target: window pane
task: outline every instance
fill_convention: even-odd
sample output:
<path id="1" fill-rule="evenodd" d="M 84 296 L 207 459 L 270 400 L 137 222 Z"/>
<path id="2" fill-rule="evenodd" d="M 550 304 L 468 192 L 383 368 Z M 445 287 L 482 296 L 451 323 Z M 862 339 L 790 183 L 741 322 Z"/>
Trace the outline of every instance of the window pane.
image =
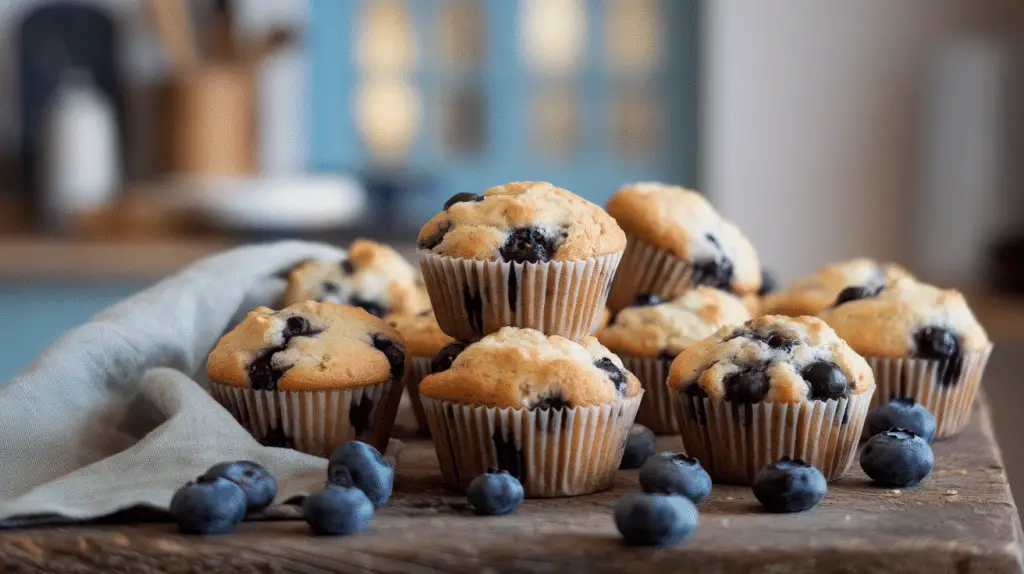
<path id="1" fill-rule="evenodd" d="M 478 153 L 483 149 L 485 133 L 485 122 L 484 99 L 481 93 L 475 90 L 456 90 L 444 94 L 441 101 L 442 138 L 446 152 L 452 155 L 458 155 Z"/>
<path id="2" fill-rule="evenodd" d="M 532 72 L 551 75 L 571 72 L 579 68 L 584 56 L 586 44 L 586 12 L 583 0 L 521 0 L 519 24 L 521 50 L 525 63 Z"/>
<path id="3" fill-rule="evenodd" d="M 416 43 L 411 12 L 405 0 L 362 0 L 360 17 L 355 19 L 356 63 L 363 71 L 380 72 L 407 71 L 411 69 L 415 63 L 416 55 Z"/>
<path id="4" fill-rule="evenodd" d="M 662 56 L 663 38 L 663 20 L 661 0 L 605 0 L 607 9 L 604 34 L 605 54 L 608 67 L 618 72 L 637 74 L 650 73 L 658 64 Z"/>
<path id="5" fill-rule="evenodd" d="M 408 81 L 398 78 L 371 77 L 361 82 L 357 90 L 356 99 L 355 120 L 368 151 L 375 160 L 384 161 L 400 160 L 406 156 L 420 126 L 421 105 L 419 94 Z"/>
<path id="6" fill-rule="evenodd" d="M 484 42 L 482 9 L 475 0 L 449 0 L 445 4 L 440 16 L 438 36 L 439 42 L 438 48 L 443 63 L 446 67 L 458 69 L 470 68 L 480 63 L 483 57 Z"/>
<path id="7" fill-rule="evenodd" d="M 612 138 L 616 143 L 617 151 L 625 156 L 633 157 L 650 156 L 658 151 L 662 140 L 662 122 L 663 116 L 660 103 L 654 95 L 646 91 L 633 90 L 617 93 L 611 111 Z"/>
<path id="8" fill-rule="evenodd" d="M 542 88 L 535 91 L 531 108 L 531 125 L 534 145 L 543 153 L 563 157 L 575 154 L 579 146 L 580 124 L 579 108 L 581 104 L 578 94 L 568 87 Z"/>

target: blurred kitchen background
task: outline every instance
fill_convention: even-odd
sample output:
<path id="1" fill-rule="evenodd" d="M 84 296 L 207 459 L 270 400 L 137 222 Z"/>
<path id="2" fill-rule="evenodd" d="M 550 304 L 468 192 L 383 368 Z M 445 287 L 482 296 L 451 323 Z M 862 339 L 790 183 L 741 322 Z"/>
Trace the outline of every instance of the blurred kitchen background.
<path id="1" fill-rule="evenodd" d="M 863 255 L 902 262 L 927 281 L 966 290 L 998 347 L 986 381 L 1003 438 L 1024 432 L 1015 410 L 1024 402 L 1014 358 L 1024 347 L 1024 258 L 1024 4 L 1019 0 L 781 0 L 766 2 L 661 0 L 0 0 L 0 316 L 0 381 L 6 381 L 62 331 L 196 258 L 242 242 L 301 236 L 343 244 L 361 235 L 394 243 L 411 255 L 416 230 L 451 195 L 518 179 L 547 179 L 601 204 L 625 181 L 654 179 L 698 187 L 753 238 L 764 264 L 784 283 L 829 261 Z M 1011 476 L 1024 479 L 1024 447 L 1005 439 Z"/>

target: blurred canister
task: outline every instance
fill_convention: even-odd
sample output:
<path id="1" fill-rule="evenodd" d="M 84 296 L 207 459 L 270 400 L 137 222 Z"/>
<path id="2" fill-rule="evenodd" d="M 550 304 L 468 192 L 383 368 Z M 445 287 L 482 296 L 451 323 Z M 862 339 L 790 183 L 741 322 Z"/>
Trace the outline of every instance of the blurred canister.
<path id="1" fill-rule="evenodd" d="M 166 137 L 164 157 L 167 171 L 176 176 L 227 176 L 247 175 L 254 172 L 256 163 L 254 102 L 255 94 L 252 67 L 242 64 L 225 64 L 190 70 L 172 78 L 167 88 L 163 133 Z"/>

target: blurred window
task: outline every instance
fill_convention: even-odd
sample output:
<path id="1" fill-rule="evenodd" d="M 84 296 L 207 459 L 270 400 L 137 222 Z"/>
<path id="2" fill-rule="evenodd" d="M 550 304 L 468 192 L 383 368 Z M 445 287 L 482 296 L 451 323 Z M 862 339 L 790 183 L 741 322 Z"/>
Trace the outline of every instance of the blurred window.
<path id="1" fill-rule="evenodd" d="M 552 75 L 571 73 L 579 69 L 585 56 L 587 37 L 587 14 L 584 0 L 520 0 L 519 23 L 521 53 L 529 70 L 534 73 Z"/>
<path id="2" fill-rule="evenodd" d="M 478 154 L 485 146 L 485 104 L 483 94 L 479 91 L 464 87 L 447 90 L 441 97 L 441 120 L 443 144 L 447 154 L 457 156 Z"/>
<path id="3" fill-rule="evenodd" d="M 643 75 L 651 73 L 662 59 L 664 17 L 661 0 L 605 0 L 604 37 L 604 60 L 611 71 L 618 74 Z"/>
<path id="4" fill-rule="evenodd" d="M 580 116 L 581 102 L 577 92 L 566 86 L 550 86 L 536 89 L 532 98 L 530 112 L 533 143 L 547 160 L 553 156 L 557 159 L 566 159 L 577 155 L 580 135 Z"/>
<path id="5" fill-rule="evenodd" d="M 438 53 L 442 64 L 446 69 L 461 71 L 474 68 L 482 62 L 484 50 L 484 37 L 482 9 L 477 0 L 447 0 L 439 14 L 439 24 L 437 32 L 438 42 Z"/>
<path id="6" fill-rule="evenodd" d="M 656 94 L 640 89 L 622 89 L 615 94 L 610 111 L 610 129 L 609 140 L 615 143 L 616 151 L 626 157 L 635 160 L 641 160 L 656 153 L 662 141 L 661 128 L 664 124 L 661 108 Z"/>

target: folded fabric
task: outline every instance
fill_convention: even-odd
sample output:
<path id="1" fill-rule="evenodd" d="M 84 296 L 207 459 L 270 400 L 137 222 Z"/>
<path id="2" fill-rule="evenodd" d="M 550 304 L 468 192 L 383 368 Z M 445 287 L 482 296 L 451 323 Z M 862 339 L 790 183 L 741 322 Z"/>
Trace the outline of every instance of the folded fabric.
<path id="1" fill-rule="evenodd" d="M 345 252 L 330 246 L 295 241 L 239 248 L 212 256 L 98 314 L 86 324 L 64 334 L 0 391 L 0 527 L 59 517 L 74 520 L 95 518 L 138 506 L 166 509 L 175 490 L 218 461 L 248 459 L 264 465 L 279 481 L 279 502 L 324 486 L 326 460 L 294 451 L 260 446 L 208 393 L 204 367 L 207 355 L 222 334 L 256 305 L 275 306 L 285 287 L 277 273 L 306 258 L 341 258 Z"/>

